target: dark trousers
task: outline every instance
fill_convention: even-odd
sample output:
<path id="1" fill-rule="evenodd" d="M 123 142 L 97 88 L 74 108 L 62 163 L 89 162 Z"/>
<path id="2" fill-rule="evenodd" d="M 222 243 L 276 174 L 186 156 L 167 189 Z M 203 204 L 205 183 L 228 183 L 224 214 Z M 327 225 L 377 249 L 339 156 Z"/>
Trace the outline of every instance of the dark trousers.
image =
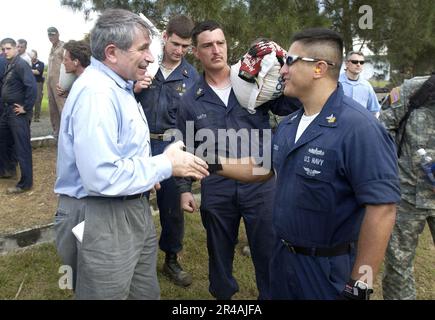
<path id="1" fill-rule="evenodd" d="M 288 247 L 284 245 L 280 239 L 276 239 L 273 255 L 271 262 L 271 298 L 274 300 L 336 300 L 350 278 L 355 259 L 355 252 L 338 256 L 328 257 L 316 257 L 293 253 L 289 251 Z"/>
<path id="2" fill-rule="evenodd" d="M 34 118 L 35 120 L 39 120 L 41 111 L 41 105 L 43 97 L 43 87 L 44 83 L 43 81 L 41 82 L 37 82 L 37 96 L 34 107 Z"/>
<path id="3" fill-rule="evenodd" d="M 270 277 L 269 266 L 274 240 L 274 235 L 272 225 L 272 214 L 274 183 L 272 179 L 265 183 L 248 185 L 213 175 L 208 182 L 202 183 L 201 215 L 202 221 L 207 233 L 207 246 L 209 257 L 209 279 L 210 283 L 209 290 L 212 295 L 218 299 L 230 299 L 239 289 L 237 282 L 233 275 L 233 264 L 235 249 L 238 239 L 240 221 L 243 217 L 255 271 L 257 288 L 259 293 L 258 299 L 270 299 Z"/>
<path id="4" fill-rule="evenodd" d="M 157 193 L 157 202 L 159 210 L 161 229 L 159 244 L 160 249 L 166 253 L 177 253 L 181 251 L 184 234 L 184 213 L 180 206 L 180 195 L 174 178 L 172 177 L 161 182 L 161 189 Z M 151 139 L 151 143 L 152 155 L 157 155 L 163 153 L 164 149 L 168 146 L 170 142 Z"/>
<path id="5" fill-rule="evenodd" d="M 14 173 L 17 160 L 21 171 L 21 177 L 16 186 L 25 189 L 30 189 L 33 184 L 32 151 L 30 139 L 30 121 L 31 115 L 28 114 L 16 115 L 13 110 L 13 105 L 5 105 L 0 120 L 0 173 Z"/>

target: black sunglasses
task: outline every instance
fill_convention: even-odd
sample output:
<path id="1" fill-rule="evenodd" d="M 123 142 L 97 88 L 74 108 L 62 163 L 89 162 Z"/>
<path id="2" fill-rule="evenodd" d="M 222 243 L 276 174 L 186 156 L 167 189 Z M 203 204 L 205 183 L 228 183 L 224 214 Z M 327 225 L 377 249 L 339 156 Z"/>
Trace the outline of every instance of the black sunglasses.
<path id="1" fill-rule="evenodd" d="M 324 59 L 310 58 L 306 57 L 302 57 L 295 55 L 287 55 L 285 63 L 288 65 L 286 66 L 290 66 L 299 60 L 305 61 L 308 62 L 320 62 L 322 61 L 328 64 L 328 65 L 335 66 L 335 63 L 331 62 L 328 61 Z"/>
<path id="2" fill-rule="evenodd" d="M 359 63 L 361 65 L 362 65 L 366 62 L 363 60 L 364 61 L 356 60 L 349 60 L 351 63 L 357 65 Z"/>

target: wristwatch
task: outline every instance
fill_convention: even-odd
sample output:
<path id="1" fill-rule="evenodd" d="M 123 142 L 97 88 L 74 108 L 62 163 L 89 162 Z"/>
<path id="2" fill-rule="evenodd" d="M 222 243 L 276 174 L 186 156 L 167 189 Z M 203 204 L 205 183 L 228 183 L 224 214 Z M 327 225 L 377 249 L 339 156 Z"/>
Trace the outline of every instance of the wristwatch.
<path id="1" fill-rule="evenodd" d="M 368 284 L 360 280 L 356 280 L 351 279 L 345 286 L 345 289 L 344 289 L 342 294 L 345 298 L 353 300 L 369 300 L 370 296 L 373 292 L 374 291 L 370 288 L 369 288 Z"/>

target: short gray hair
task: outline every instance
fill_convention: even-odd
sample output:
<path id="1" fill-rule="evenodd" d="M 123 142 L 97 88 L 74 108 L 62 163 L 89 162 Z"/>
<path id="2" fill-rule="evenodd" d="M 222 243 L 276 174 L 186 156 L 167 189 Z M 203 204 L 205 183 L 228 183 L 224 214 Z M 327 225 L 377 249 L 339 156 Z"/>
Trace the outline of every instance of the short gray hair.
<path id="1" fill-rule="evenodd" d="M 146 22 L 137 15 L 129 11 L 121 9 L 110 9 L 103 12 L 103 13 L 98 19 L 94 27 L 91 32 L 90 40 L 91 46 L 91 52 L 93 57 L 100 61 L 104 61 L 106 59 L 105 52 L 106 47 L 111 44 L 122 50 L 126 50 L 131 47 L 138 30 L 142 29 L 147 31 L 151 35 L 150 29 Z"/>
<path id="2" fill-rule="evenodd" d="M 354 54 L 364 57 L 364 54 L 360 51 L 349 51 L 346 56 L 346 61 L 348 61 L 353 54 Z"/>

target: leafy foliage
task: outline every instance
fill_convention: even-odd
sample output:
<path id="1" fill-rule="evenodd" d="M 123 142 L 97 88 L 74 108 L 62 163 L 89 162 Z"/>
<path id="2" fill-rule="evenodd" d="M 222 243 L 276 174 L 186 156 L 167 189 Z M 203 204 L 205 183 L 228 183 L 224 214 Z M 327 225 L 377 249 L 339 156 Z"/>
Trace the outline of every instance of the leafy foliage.
<path id="1" fill-rule="evenodd" d="M 163 30 L 170 17 L 176 14 L 187 14 L 196 22 L 208 19 L 219 21 L 223 25 L 229 46 L 229 63 L 233 63 L 243 55 L 254 40 L 260 37 L 271 38 L 286 49 L 289 47 L 291 35 L 295 32 L 308 27 L 328 27 L 340 32 L 343 36 L 346 51 L 362 48 L 365 44 L 376 54 L 387 53 L 392 69 L 397 71 L 397 77 L 402 78 L 434 71 L 435 41 L 435 7 L 432 0 L 321 0 L 186 0 L 60 0 L 62 4 L 76 10 L 82 11 L 87 15 L 92 11 L 99 11 L 109 8 L 124 8 L 136 12 L 142 12 Z M 373 13 L 373 29 L 361 29 L 358 24 L 363 14 L 359 12 L 362 5 L 370 5 Z"/>

